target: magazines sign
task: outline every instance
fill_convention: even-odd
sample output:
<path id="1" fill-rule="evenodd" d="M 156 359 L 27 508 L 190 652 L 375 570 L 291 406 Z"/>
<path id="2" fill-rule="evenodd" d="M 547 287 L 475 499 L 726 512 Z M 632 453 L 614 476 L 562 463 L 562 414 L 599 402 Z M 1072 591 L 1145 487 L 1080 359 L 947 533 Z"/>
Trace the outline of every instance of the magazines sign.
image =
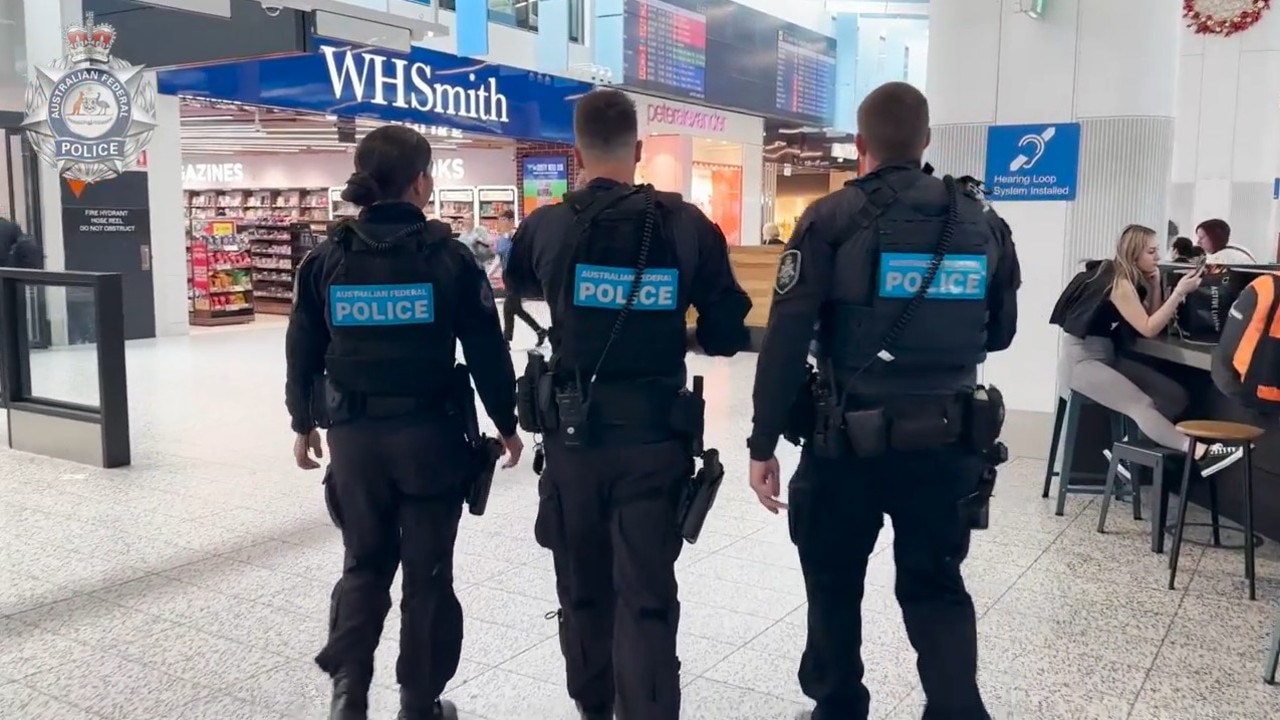
<path id="1" fill-rule="evenodd" d="M 143 67 L 132 65 L 109 55 L 117 35 L 113 26 L 94 23 L 90 12 L 83 25 L 70 25 L 65 32 L 65 55 L 44 67 L 36 67 L 26 93 L 26 118 L 23 126 L 37 154 L 69 180 L 90 183 L 113 178 L 136 166 L 154 131 L 156 94 L 154 84 L 146 77 Z"/>

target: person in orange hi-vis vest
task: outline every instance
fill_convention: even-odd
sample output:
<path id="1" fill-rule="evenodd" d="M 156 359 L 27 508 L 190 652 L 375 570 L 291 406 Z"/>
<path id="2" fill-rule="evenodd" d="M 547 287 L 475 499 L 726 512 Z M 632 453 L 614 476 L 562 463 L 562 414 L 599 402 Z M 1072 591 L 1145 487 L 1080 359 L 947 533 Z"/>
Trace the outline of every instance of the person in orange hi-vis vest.
<path id="1" fill-rule="evenodd" d="M 1219 342 L 1212 355 L 1211 372 L 1215 384 L 1224 394 L 1237 399 L 1246 407 L 1267 415 L 1280 416 L 1280 304 L 1280 273 L 1268 273 L 1260 276 L 1250 284 L 1231 307 Z"/>

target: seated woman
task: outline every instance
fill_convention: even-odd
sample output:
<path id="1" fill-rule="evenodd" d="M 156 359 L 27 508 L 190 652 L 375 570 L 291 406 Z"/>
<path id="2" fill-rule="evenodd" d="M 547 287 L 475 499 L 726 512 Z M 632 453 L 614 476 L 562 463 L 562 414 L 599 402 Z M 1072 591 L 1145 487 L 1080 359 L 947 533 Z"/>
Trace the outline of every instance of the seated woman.
<path id="1" fill-rule="evenodd" d="M 1161 297 L 1155 230 L 1132 224 L 1122 231 L 1113 260 L 1092 261 L 1069 283 L 1053 310 L 1051 321 L 1065 330 L 1060 360 L 1060 375 L 1071 389 L 1108 408 L 1131 419 L 1148 439 L 1170 449 L 1186 450 L 1189 440 L 1170 422 L 1184 411 L 1189 401 L 1186 392 L 1178 383 L 1150 367 L 1117 353 L 1117 342 L 1137 334 L 1150 339 L 1165 331 L 1181 301 L 1200 285 L 1200 270 L 1182 277 L 1168 299 Z M 1242 457 L 1242 450 L 1218 444 L 1197 444 L 1193 451 L 1202 475 L 1214 474 Z"/>
<path id="2" fill-rule="evenodd" d="M 1193 262 L 1200 257 L 1206 254 L 1202 247 L 1195 246 L 1189 238 L 1180 236 L 1175 239 L 1171 245 L 1168 259 L 1172 262 L 1185 263 Z"/>
<path id="3" fill-rule="evenodd" d="M 1208 255 L 1208 265 L 1229 265 L 1256 264 L 1256 260 L 1247 249 L 1230 243 L 1231 233 L 1231 227 L 1224 219 L 1209 219 L 1197 226 L 1196 232 L 1198 244 Z"/>

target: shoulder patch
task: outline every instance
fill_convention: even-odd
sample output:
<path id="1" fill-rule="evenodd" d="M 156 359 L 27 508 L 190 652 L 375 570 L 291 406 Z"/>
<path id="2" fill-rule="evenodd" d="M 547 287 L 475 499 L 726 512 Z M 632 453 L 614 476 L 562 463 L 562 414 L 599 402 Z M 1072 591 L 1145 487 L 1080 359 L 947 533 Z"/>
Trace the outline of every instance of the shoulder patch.
<path id="1" fill-rule="evenodd" d="M 780 257 L 775 283 L 775 291 L 779 294 L 784 294 L 790 291 L 798 282 L 802 257 L 799 249 L 790 249 L 783 252 Z"/>

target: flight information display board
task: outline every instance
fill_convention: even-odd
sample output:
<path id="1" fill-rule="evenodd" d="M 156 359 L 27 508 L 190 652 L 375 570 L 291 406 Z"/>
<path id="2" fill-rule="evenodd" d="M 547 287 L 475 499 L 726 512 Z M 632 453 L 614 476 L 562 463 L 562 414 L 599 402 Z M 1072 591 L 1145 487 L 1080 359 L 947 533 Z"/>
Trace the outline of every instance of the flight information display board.
<path id="1" fill-rule="evenodd" d="M 640 82 L 662 85 L 689 97 L 705 99 L 707 34 L 705 17 L 695 11 L 678 7 L 661 0 L 635 0 L 635 13 L 627 13 L 624 35 L 634 38 L 634 42 L 625 44 L 624 61 L 630 75 Z"/>
<path id="2" fill-rule="evenodd" d="M 779 33 L 777 58 L 776 108 L 788 116 L 830 118 L 834 111 L 834 93 L 836 73 L 836 61 L 834 54 L 824 47 L 815 48 L 814 43 L 785 30 Z"/>
<path id="3" fill-rule="evenodd" d="M 834 105 L 835 77 L 835 40 L 728 0 L 626 0 L 624 7 L 624 81 L 630 88 L 739 109 L 759 115 L 785 118 L 823 125 L 830 123 Z"/>

